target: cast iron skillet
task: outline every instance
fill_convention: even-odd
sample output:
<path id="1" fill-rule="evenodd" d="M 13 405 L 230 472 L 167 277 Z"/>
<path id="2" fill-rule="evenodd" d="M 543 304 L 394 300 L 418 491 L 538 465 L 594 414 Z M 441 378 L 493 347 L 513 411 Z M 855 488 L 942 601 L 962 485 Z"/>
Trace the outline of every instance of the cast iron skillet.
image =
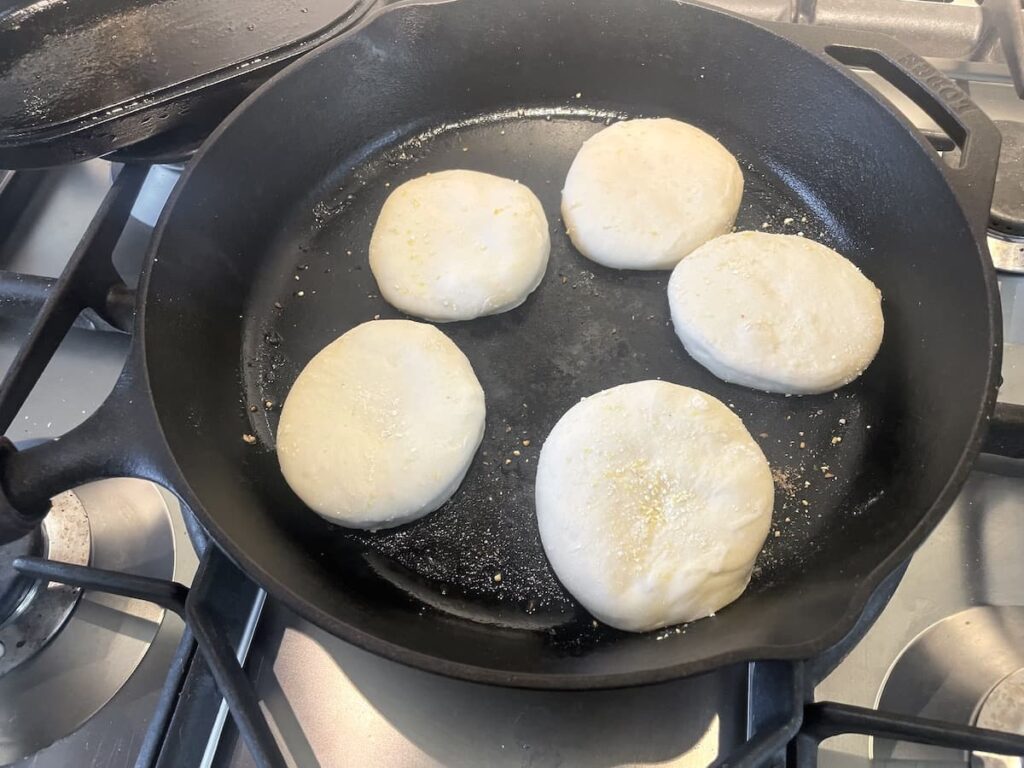
<path id="1" fill-rule="evenodd" d="M 143 281 L 130 362 L 109 401 L 91 419 L 59 441 L 7 457 L 4 487 L 13 503 L 25 510 L 66 486 L 108 474 L 148 477 L 175 490 L 244 571 L 298 613 L 348 641 L 414 666 L 471 680 L 540 688 L 610 687 L 666 680 L 741 660 L 809 657 L 848 632 L 875 586 L 913 551 L 945 512 L 971 467 L 994 402 L 1001 351 L 997 291 L 982 239 L 998 152 L 997 131 L 963 94 L 928 65 L 884 37 L 756 24 L 698 6 L 661 0 L 587 2 L 463 0 L 395 8 L 288 68 L 259 90 L 213 134 L 182 179 L 160 224 Z M 546 279 L 522 307 L 496 317 L 442 326 L 472 361 L 487 396 L 487 435 L 463 485 L 446 506 L 416 524 L 374 534 L 333 527 L 302 506 L 280 477 L 273 445 L 279 405 L 301 367 L 324 345 L 361 321 L 399 315 L 382 301 L 367 266 L 367 239 L 384 198 L 398 183 L 431 170 L 466 167 L 519 179 L 538 194 L 551 220 L 552 256 Z M 832 395 L 786 398 L 722 383 L 687 356 L 669 326 L 664 272 L 632 273 L 603 269 L 573 251 L 558 216 L 559 187 L 582 140 L 616 119 L 656 115 L 679 117 L 709 130 L 739 157 L 747 183 L 737 228 L 804 233 L 847 254 L 883 291 L 886 332 L 880 355 L 862 378 Z M 778 480 L 774 525 L 747 594 L 715 616 L 670 634 L 628 635 L 598 625 L 561 590 L 542 554 L 534 518 L 533 481 L 539 447 L 556 420 L 580 398 L 612 385 L 657 377 L 705 390 L 734 407 L 764 449 Z M 960 167 L 947 167 L 894 109 L 833 60 L 875 68 L 928 111 L 960 147 Z"/>

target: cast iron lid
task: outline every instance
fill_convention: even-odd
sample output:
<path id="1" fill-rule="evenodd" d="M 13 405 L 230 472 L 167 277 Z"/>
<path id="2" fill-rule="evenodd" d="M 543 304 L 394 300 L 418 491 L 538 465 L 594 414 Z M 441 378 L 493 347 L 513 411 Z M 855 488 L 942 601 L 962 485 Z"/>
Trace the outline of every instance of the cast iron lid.
<path id="1" fill-rule="evenodd" d="M 387 0 L 73 0 L 0 0 L 0 168 L 42 167 L 83 160 L 121 150 L 122 156 L 158 160 L 186 156 L 247 94 L 293 58 L 356 25 L 374 5 L 387 4 Z"/>

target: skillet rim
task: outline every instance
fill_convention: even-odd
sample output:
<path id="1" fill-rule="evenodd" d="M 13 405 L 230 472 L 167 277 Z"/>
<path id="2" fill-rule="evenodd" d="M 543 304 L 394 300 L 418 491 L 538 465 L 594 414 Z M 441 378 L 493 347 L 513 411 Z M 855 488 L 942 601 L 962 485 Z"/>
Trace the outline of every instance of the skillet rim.
<path id="1" fill-rule="evenodd" d="M 540 672 L 513 672 L 450 660 L 411 649 L 358 628 L 313 605 L 271 574 L 235 544 L 201 503 L 175 461 L 173 489 L 201 521 L 219 547 L 260 586 L 302 618 L 357 647 L 414 668 L 470 682 L 538 690 L 599 690 L 654 684 L 705 673 L 724 666 L 762 660 L 797 661 L 812 659 L 837 644 L 853 630 L 870 600 L 888 576 L 906 561 L 945 515 L 973 469 L 996 402 L 1002 359 L 1001 309 L 995 271 L 976 226 L 972 224 L 946 166 L 912 124 L 887 99 L 838 62 L 784 34 L 782 24 L 755 21 L 690 0 L 670 0 L 679 6 L 690 6 L 758 30 L 835 71 L 869 95 L 876 104 L 908 131 L 942 176 L 959 207 L 975 245 L 972 256 L 978 260 L 987 297 L 989 357 L 984 393 L 967 442 L 948 481 L 905 539 L 877 564 L 850 595 L 845 610 L 829 630 L 804 642 L 756 647 L 710 655 L 698 660 L 652 669 L 608 674 Z M 180 177 L 162 211 L 149 245 L 139 285 L 140 303 L 135 322 L 140 368 L 169 457 L 173 458 L 150 385 L 145 326 L 153 264 L 158 255 L 177 200 L 185 191 L 192 174 L 226 131 L 245 115 L 252 102 L 272 94 L 278 83 L 389 15 L 410 12 L 444 12 L 449 6 L 474 0 L 415 0 L 379 7 L 350 31 L 298 58 L 264 83 L 233 110 L 208 137 Z M 841 44 L 847 31 L 839 29 L 831 42 Z M 905 48 L 893 40 L 889 47 Z"/>

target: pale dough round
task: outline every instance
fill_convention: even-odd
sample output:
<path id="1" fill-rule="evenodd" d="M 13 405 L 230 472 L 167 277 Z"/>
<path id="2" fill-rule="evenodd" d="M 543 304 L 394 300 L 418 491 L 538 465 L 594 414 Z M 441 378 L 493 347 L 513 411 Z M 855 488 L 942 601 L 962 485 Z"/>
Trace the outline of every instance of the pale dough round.
<path id="1" fill-rule="evenodd" d="M 386 200 L 373 231 L 369 248 L 369 263 L 383 298 L 407 314 L 440 322 L 467 320 L 506 311 L 521 305 L 542 280 L 551 250 L 548 225 L 541 203 L 527 187 L 509 179 L 469 170 L 450 170 L 418 177 L 397 187 Z"/>
<path id="2" fill-rule="evenodd" d="M 574 405 L 555 426 L 541 450 L 536 483 L 536 507 L 542 544 L 557 576 L 573 596 L 599 620 L 623 630 L 642 631 L 706 617 L 736 599 L 747 586 L 755 560 L 769 531 L 775 493 L 768 462 L 737 416 L 718 400 L 700 391 L 661 381 L 643 381 L 607 389 Z"/>
<path id="3" fill-rule="evenodd" d="M 312 509 L 330 521 L 348 527 L 374 529 L 404 524 L 435 510 L 451 497 L 464 477 L 483 436 L 485 419 L 484 393 L 467 358 L 454 343 L 433 326 L 403 319 L 366 322 L 345 333 L 318 353 L 301 372 L 284 403 L 277 434 L 277 451 L 281 469 L 290 487 Z"/>
<path id="4" fill-rule="evenodd" d="M 884 324 L 879 290 L 849 260 L 823 245 L 799 236 L 749 232 L 720 236 L 701 247 L 680 263 L 670 277 L 668 292 L 675 331 L 692 357 L 723 380 L 766 391 L 801 395 L 831 391 L 857 378 L 874 359 L 882 340 Z"/>
<path id="5" fill-rule="evenodd" d="M 736 159 L 710 135 L 690 124 L 664 118 L 626 121 L 609 126 L 586 141 L 572 163 L 563 188 L 561 214 L 573 244 L 586 257 L 607 267 L 644 270 L 671 269 L 697 246 L 732 229 L 743 193 L 743 177 Z"/>

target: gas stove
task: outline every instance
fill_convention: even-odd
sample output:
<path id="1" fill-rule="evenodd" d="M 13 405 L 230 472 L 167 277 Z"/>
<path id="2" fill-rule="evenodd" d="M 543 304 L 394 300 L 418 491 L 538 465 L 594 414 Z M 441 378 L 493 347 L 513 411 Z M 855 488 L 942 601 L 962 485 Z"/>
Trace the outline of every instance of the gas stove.
<path id="1" fill-rule="evenodd" d="M 795 676 L 792 668 L 769 664 L 739 665 L 695 678 L 638 689 L 579 693 L 508 690 L 437 677 L 373 656 L 314 627 L 267 597 L 210 544 L 189 511 L 165 490 L 144 481 L 116 479 L 89 484 L 59 497 L 42 533 L 0 553 L 0 578 L 18 581 L 0 604 L 0 763 L 27 766 L 272 766 L 276 749 L 294 766 L 583 766 L 723 764 L 750 737 L 786 727 L 787 693 L 865 708 L 1024 735 L 1024 464 L 984 455 L 951 511 L 906 567 L 884 585 L 861 624 L 840 646 Z M 1005 334 L 1002 402 L 1024 403 L 1024 104 L 1014 87 L 1012 48 L 967 37 L 987 35 L 981 8 L 955 2 L 930 18 L 911 0 L 877 0 L 873 3 L 724 1 L 717 3 L 761 19 L 868 26 L 899 35 L 968 90 L 973 100 L 1000 125 L 1005 147 L 990 224 L 990 249 L 1000 272 Z M 0 371 L 10 368 L 44 300 L 110 190 L 120 162 L 98 159 L 41 171 L 0 172 Z M 19 445 L 65 433 L 95 409 L 112 389 L 129 347 L 118 318 L 86 312 L 65 337 L 7 433 Z M 1018 766 L 1021 759 L 866 736 L 841 735 L 821 741 L 816 764 L 840 767 L 896 764 Z M 121 234 L 110 246 L 112 260 L 130 290 L 134 286 L 153 226 L 183 166 L 179 162 L 150 166 Z M 12 558 L 33 555 L 100 571 L 40 570 L 40 580 L 14 576 Z M 890 86 L 866 72 L 862 74 L 928 135 L 938 136 L 937 126 Z M 207 613 L 218 615 L 219 635 L 191 614 L 186 628 L 183 592 L 173 584 L 190 585 Z M 828 710 L 805 710 L 804 719 L 816 718 L 818 736 L 829 735 Z M 795 730 L 764 753 L 770 763 Z"/>

